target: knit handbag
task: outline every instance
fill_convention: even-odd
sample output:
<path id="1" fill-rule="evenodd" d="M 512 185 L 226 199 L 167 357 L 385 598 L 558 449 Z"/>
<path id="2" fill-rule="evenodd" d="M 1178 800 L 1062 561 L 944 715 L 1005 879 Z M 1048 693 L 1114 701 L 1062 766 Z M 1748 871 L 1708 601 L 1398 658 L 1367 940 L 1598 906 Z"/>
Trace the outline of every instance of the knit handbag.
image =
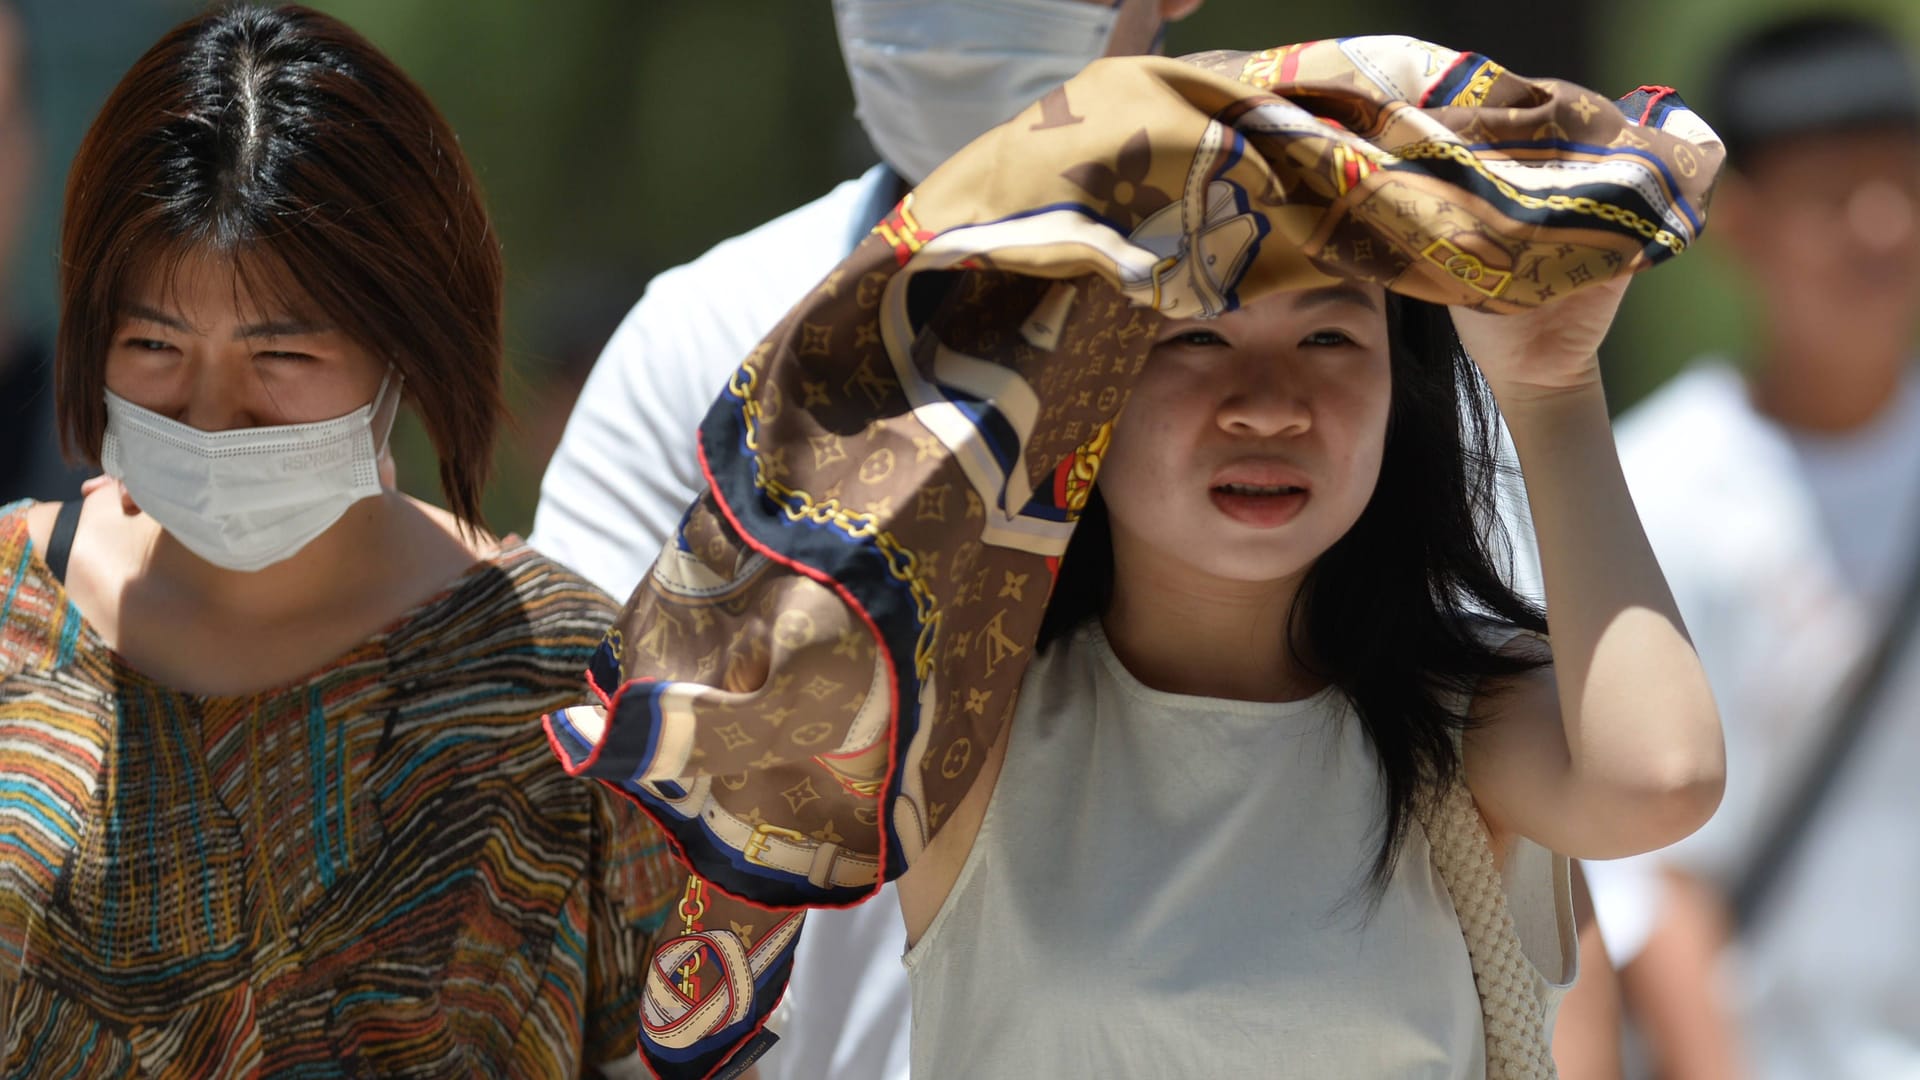
<path id="1" fill-rule="evenodd" d="M 1456 777 L 1424 815 L 1432 862 L 1450 896 L 1459 919 L 1481 1005 L 1488 1080 L 1541 1080 L 1558 1076 L 1551 1052 L 1546 1008 L 1535 988 L 1536 972 L 1523 951 L 1484 820 L 1464 782 Z"/>

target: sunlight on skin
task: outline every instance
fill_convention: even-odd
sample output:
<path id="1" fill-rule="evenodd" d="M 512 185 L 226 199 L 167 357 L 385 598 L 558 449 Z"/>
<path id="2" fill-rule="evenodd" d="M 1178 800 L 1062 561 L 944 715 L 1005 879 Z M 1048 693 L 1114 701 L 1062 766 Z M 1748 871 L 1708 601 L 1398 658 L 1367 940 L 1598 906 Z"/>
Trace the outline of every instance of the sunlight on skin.
<path id="1" fill-rule="evenodd" d="M 1580 748 L 1595 774 L 1625 784 L 1650 773 L 1670 783 L 1690 783 L 1699 758 L 1686 746 L 1673 747 L 1671 755 L 1651 755 L 1648 748 L 1669 745 L 1662 736 L 1668 726 L 1658 706 L 1668 687 L 1688 679 L 1694 669 L 1689 651 L 1667 644 L 1675 639 L 1686 640 L 1685 628 L 1669 614 L 1641 604 L 1626 604 L 1603 623 L 1586 678 L 1580 709 L 1587 716 L 1606 716 L 1606 733 L 1587 725 L 1582 732 L 1596 736 Z M 1639 728 L 1639 734 L 1622 739 L 1619 733 Z"/>

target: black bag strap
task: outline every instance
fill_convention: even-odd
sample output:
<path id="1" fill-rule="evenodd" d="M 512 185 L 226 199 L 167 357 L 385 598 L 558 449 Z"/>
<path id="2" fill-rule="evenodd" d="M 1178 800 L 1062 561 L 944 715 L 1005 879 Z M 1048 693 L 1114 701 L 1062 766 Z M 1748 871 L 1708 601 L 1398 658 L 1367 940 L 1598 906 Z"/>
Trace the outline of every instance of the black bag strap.
<path id="1" fill-rule="evenodd" d="M 1760 845 L 1733 887 L 1730 900 L 1735 931 L 1750 927 L 1804 839 L 1808 828 L 1825 802 L 1841 771 L 1878 710 L 1882 693 L 1897 662 L 1908 654 L 1920 621 L 1920 558 L 1916 558 L 1879 640 L 1861 664 L 1807 770 L 1771 822 Z"/>
<path id="2" fill-rule="evenodd" d="M 57 513 L 45 555 L 45 561 L 56 579 L 65 582 L 72 547 L 84 503 L 83 499 L 76 498 L 64 502 Z"/>

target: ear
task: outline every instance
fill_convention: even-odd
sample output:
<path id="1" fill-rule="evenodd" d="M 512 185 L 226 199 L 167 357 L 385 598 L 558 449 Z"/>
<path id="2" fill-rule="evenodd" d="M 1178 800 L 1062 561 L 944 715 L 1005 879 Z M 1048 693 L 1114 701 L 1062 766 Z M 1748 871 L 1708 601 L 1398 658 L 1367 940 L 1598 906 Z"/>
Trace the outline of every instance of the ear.
<path id="1" fill-rule="evenodd" d="M 1200 7 L 1204 0 L 1159 0 L 1160 17 L 1165 21 L 1172 22 L 1185 18 Z"/>

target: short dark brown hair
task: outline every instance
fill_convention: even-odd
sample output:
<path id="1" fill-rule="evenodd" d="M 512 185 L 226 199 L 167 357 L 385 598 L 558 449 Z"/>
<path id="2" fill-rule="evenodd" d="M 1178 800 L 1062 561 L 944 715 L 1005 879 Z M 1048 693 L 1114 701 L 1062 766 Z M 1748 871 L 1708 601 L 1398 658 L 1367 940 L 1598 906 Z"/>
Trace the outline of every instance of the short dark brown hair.
<path id="1" fill-rule="evenodd" d="M 1730 164 L 1743 169 L 1769 148 L 1811 135 L 1865 131 L 1910 138 L 1920 133 L 1920 71 L 1908 47 L 1893 28 L 1877 20 L 1850 13 L 1810 12 L 1767 21 L 1746 31 L 1728 46 L 1706 81 L 1706 112 L 1728 150 Z"/>
<path id="2" fill-rule="evenodd" d="M 85 136 L 68 176 L 61 239 L 57 403 L 65 448 L 97 465 L 105 425 L 104 368 L 113 333 L 138 274 L 200 252 L 229 257 L 239 272 L 300 293 L 359 345 L 394 364 L 439 456 L 442 489 L 454 514 L 472 526 L 483 524 L 479 500 L 490 471 L 494 436 L 504 417 L 501 253 L 474 176 L 448 124 L 419 87 L 361 35 L 332 17 L 296 5 L 271 9 L 237 7 L 203 14 L 176 27 L 143 55 L 116 87 Z"/>

